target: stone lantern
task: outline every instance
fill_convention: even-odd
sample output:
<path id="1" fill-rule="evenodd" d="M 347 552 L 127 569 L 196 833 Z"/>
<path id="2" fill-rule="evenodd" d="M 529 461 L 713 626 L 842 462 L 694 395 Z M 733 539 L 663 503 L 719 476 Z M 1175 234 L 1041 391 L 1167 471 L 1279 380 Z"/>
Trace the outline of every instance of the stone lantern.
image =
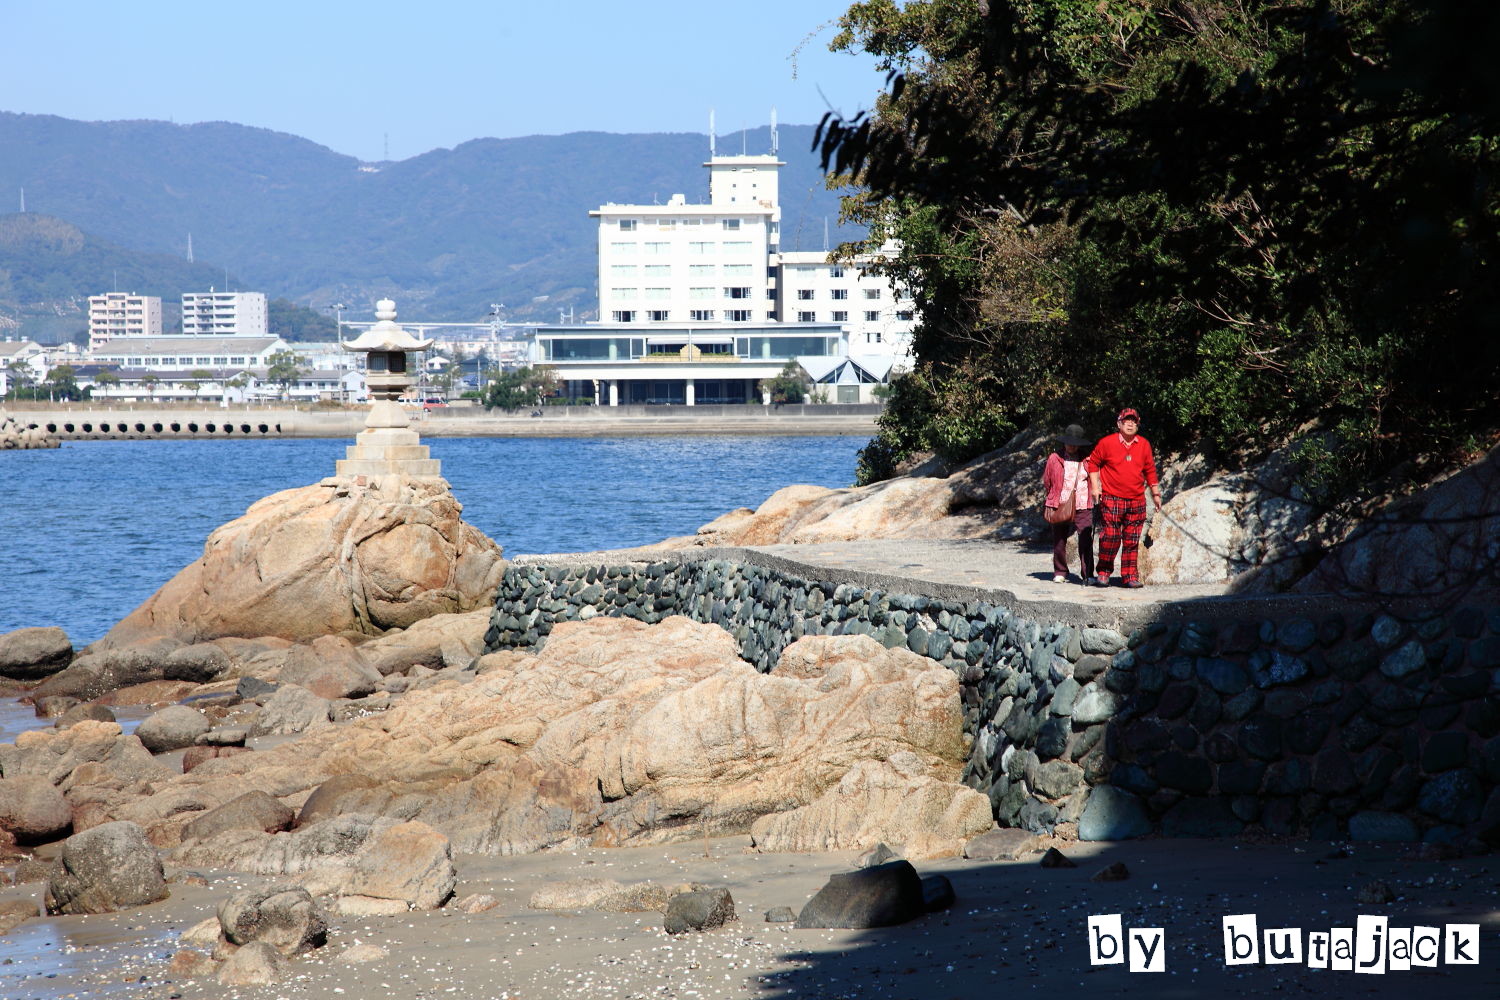
<path id="1" fill-rule="evenodd" d="M 345 350 L 367 354 L 366 375 L 368 391 L 373 400 L 364 430 L 357 435 L 355 444 L 346 450 L 346 459 L 336 461 L 336 477 L 440 478 L 440 461 L 429 458 L 429 449 L 422 445 L 407 413 L 396 401 L 413 383 L 409 353 L 423 351 L 432 344 L 432 340 L 419 340 L 396 324 L 395 303 L 388 298 L 376 302 L 376 323 L 351 342 L 340 342 Z"/>

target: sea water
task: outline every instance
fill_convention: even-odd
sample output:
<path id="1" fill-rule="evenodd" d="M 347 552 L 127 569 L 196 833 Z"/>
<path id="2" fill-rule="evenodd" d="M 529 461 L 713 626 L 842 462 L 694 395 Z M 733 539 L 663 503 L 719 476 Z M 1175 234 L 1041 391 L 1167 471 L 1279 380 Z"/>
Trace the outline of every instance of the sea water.
<path id="1" fill-rule="evenodd" d="M 0 634 L 25 626 L 62 626 L 77 648 L 95 640 L 200 554 L 207 535 L 273 492 L 318 482 L 330 474 L 350 441 L 338 439 L 65 442 L 58 450 L 0 451 Z M 858 450 L 866 441 L 858 437 L 718 437 L 542 438 L 426 439 L 470 522 L 501 544 L 508 555 L 595 550 L 640 545 L 694 532 L 700 525 L 733 508 L 757 506 L 777 489 L 797 482 L 843 488 L 852 482 Z"/>

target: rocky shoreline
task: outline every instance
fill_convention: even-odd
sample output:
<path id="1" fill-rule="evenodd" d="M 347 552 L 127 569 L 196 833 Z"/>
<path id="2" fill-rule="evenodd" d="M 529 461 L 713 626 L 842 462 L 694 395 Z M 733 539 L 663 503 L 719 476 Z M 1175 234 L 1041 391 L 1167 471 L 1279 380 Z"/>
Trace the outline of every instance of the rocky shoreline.
<path id="1" fill-rule="evenodd" d="M 0 940 L 29 941 L 44 926 L 95 944 L 128 940 L 130 990 L 157 997 L 377 994 L 420 997 L 458 990 L 501 996 L 927 996 L 1087 981 L 1126 988 L 1128 973 L 1089 965 L 1085 914 L 1130 911 L 1133 922 L 1184 925 L 1175 968 L 1202 989 L 1224 992 L 1244 973 L 1210 959 L 1218 913 L 1263 908 L 1286 922 L 1351 921 L 1360 905 L 1395 908 L 1391 922 L 1419 923 L 1418 904 L 1487 927 L 1500 910 L 1500 884 L 1484 855 L 1497 734 L 1494 616 L 1476 610 L 1443 627 L 1397 621 L 1265 623 L 1250 632 L 1192 621 L 1123 631 L 1022 621 L 1007 612 L 700 562 L 560 568 L 515 565 L 468 524 L 443 481 L 333 479 L 265 499 L 209 537 L 202 556 L 90 648 L 77 652 L 55 628 L 0 636 L 0 676 L 56 723 L 0 746 L 0 836 L 9 858 L 0 903 Z M 826 541 L 895 518 L 919 537 L 966 537 L 997 519 L 975 508 L 977 474 L 853 491 L 782 491 L 758 511 L 729 514 L 678 546 Z M 1291 824 L 1178 825 L 1177 834 L 1249 834 L 1238 841 L 1078 843 L 1093 784 L 1109 791 L 1099 837 L 1129 837 L 1200 792 L 1199 746 L 1228 746 L 1207 784 L 1259 767 L 1231 814 L 1261 797 L 1270 728 L 1279 754 L 1309 730 L 1308 718 L 1378 686 L 1406 695 L 1362 700 L 1311 755 L 1312 785 L 1289 791 Z M 1405 788 L 1437 825 L 1349 846 L 1354 827 L 1297 825 L 1296 818 L 1357 812 L 1352 788 L 1319 789 L 1335 764 L 1363 750 L 1392 774 L 1372 795 Z M 19 996 L 106 992 L 119 971 L 34 957 L 0 977 Z M 1479 966 L 1440 971 L 1462 990 L 1500 984 L 1493 941 Z M 1319 749 L 1376 710 L 1395 739 Z M 1172 725 L 1142 725 L 1167 701 L 1184 702 Z M 150 712 L 128 735 L 113 714 L 128 705 Z M 1335 839 L 1333 850 L 1278 838 L 1295 832 Z M 1104 755 L 1138 785 L 1105 784 Z M 1252 972 L 1260 989 L 1287 982 L 1273 966 Z M 1428 706 L 1416 684 L 1449 696 Z M 1460 718 L 1462 741 L 1442 734 Z"/>

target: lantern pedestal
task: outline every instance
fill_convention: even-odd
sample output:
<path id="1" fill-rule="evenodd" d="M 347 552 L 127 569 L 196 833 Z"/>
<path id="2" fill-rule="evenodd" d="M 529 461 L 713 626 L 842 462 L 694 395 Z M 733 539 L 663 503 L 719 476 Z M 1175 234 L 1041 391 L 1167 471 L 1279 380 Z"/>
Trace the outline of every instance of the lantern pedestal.
<path id="1" fill-rule="evenodd" d="M 430 458 L 429 448 L 421 444 L 418 432 L 411 428 L 408 415 L 396 404 L 378 400 L 366 421 L 366 428 L 356 436 L 355 444 L 346 448 L 346 459 L 336 461 L 335 476 L 399 476 L 405 478 L 436 478 L 441 476 L 440 461 Z"/>
<path id="2" fill-rule="evenodd" d="M 346 458 L 336 462 L 335 477 L 367 477 L 385 480 L 441 478 L 440 461 L 429 458 L 429 449 L 422 445 L 406 411 L 395 401 L 413 382 L 408 375 L 407 355 L 430 347 L 431 341 L 419 341 L 394 323 L 396 313 L 393 301 L 384 299 L 377 303 L 376 314 L 378 322 L 353 342 L 343 345 L 345 349 L 367 354 L 367 382 L 374 401 L 362 432 L 356 436 L 355 444 L 346 449 Z"/>

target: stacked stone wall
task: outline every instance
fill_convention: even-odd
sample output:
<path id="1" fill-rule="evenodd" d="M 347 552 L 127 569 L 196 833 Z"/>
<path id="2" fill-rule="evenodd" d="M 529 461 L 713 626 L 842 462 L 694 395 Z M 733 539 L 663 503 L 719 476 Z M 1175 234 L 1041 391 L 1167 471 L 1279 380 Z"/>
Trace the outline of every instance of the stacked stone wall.
<path id="1" fill-rule="evenodd" d="M 536 647 L 558 622 L 615 614 L 653 623 L 673 614 L 720 626 L 733 635 L 743 657 L 762 671 L 772 670 L 785 646 L 806 634 L 858 634 L 932 658 L 960 675 L 966 732 L 974 742 L 963 780 L 989 796 L 999 823 L 1045 833 L 1070 822 L 1084 839 L 1119 839 L 1156 832 L 1171 836 L 1229 836 L 1245 832 L 1500 847 L 1500 610 L 1482 606 L 1417 617 L 1355 608 L 1279 619 L 1252 617 L 1254 601 L 1198 618 L 1178 607 L 1174 618 L 1121 629 L 1034 617 L 983 599 L 935 598 L 846 582 L 811 580 L 782 568 L 735 559 L 689 558 L 607 565 L 512 563 L 500 584 L 487 649 Z"/>

